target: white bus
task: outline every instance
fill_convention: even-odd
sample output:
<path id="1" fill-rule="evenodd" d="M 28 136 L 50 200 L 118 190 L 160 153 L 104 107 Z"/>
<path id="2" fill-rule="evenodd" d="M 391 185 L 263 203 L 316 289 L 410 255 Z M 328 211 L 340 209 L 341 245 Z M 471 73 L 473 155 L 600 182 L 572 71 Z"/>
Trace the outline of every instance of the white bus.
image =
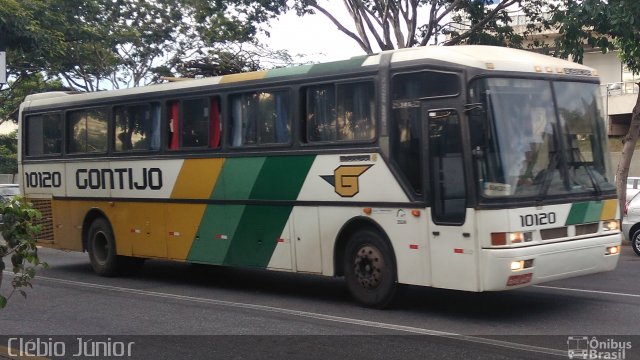
<path id="1" fill-rule="evenodd" d="M 478 292 L 513 289 L 543 282 L 615 269 L 620 249 L 619 212 L 609 158 L 597 73 L 588 67 L 530 52 L 487 46 L 417 47 L 328 63 L 216 77 L 121 90 L 75 94 L 57 92 L 29 96 L 22 105 L 20 117 L 20 169 L 23 192 L 44 215 L 39 243 L 54 248 L 88 252 L 94 271 L 108 277 L 139 267 L 144 259 L 170 259 L 183 262 L 251 267 L 343 277 L 355 299 L 371 307 L 385 307 L 392 301 L 399 283 Z"/>

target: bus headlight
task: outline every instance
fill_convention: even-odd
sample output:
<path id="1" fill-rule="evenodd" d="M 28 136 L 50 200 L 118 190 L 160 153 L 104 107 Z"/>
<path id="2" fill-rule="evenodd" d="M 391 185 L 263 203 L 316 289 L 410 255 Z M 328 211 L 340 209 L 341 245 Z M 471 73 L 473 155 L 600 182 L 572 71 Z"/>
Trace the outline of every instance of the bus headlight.
<path id="1" fill-rule="evenodd" d="M 620 225 L 619 220 L 605 220 L 607 221 L 603 221 L 603 230 L 606 231 L 617 231 L 620 229 Z"/>
<path id="2" fill-rule="evenodd" d="M 511 271 L 519 271 L 525 269 L 531 268 L 533 265 L 533 259 L 530 259 L 526 260 L 512 261 L 510 267 L 511 267 Z"/>
<path id="3" fill-rule="evenodd" d="M 615 255 L 619 254 L 621 249 L 620 246 L 610 246 L 612 247 L 607 247 L 605 254 L 606 255 Z"/>

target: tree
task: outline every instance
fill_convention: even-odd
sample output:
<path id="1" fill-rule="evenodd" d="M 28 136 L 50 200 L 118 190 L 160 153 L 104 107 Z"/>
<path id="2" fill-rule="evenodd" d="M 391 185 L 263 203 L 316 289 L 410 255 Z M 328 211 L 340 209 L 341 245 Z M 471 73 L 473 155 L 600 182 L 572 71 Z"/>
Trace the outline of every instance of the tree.
<path id="1" fill-rule="evenodd" d="M 17 131 L 14 131 L 9 134 L 0 134 L 0 174 L 15 174 L 18 172 L 17 161 Z"/>
<path id="2" fill-rule="evenodd" d="M 31 280 L 35 277 L 37 268 L 47 266 L 47 264 L 40 261 L 37 250 L 35 237 L 39 231 L 39 227 L 33 223 L 42 215 L 21 197 L 17 196 L 0 204 L 0 215 L 2 215 L 0 246 L 0 286 L 2 282 L 5 268 L 4 258 L 10 255 L 13 275 L 12 282 L 12 290 L 8 296 L 0 295 L 0 309 L 4 308 L 11 296 L 17 292 L 26 298 L 25 287 L 32 287 Z"/>
<path id="3" fill-rule="evenodd" d="M 559 27 L 560 36 L 556 41 L 559 56 L 566 57 L 570 56 L 578 62 L 582 62 L 585 48 L 599 48 L 604 52 L 615 50 L 619 51 L 620 57 L 625 65 L 636 74 L 640 73 L 640 2 L 636 0 L 565 0 L 562 9 L 555 14 L 553 20 Z M 632 112 L 632 116 L 628 132 L 623 140 L 622 156 L 616 171 L 616 186 L 622 207 L 626 198 L 626 181 L 635 146 L 640 132 L 640 93 Z"/>
<path id="4" fill-rule="evenodd" d="M 197 51 L 230 42 L 245 42 L 253 40 L 259 29 L 259 25 L 277 15 L 286 8 L 285 1 L 245 0 L 216 1 L 202 0 L 158 0 L 150 2 L 131 0 L 26 0 L 18 2 L 14 0 L 0 0 L 0 29 L 7 43 L 8 65 L 9 74 L 16 78 L 40 72 L 46 78 L 60 78 L 71 88 L 84 91 L 94 91 L 105 88 L 105 83 L 112 87 L 142 85 L 157 66 L 171 58 L 190 60 L 190 56 Z"/>
<path id="5" fill-rule="evenodd" d="M 154 1 L 118 0 L 0 0 L 0 33 L 7 48 L 7 63 L 9 76 L 13 81 L 8 87 L 0 84 L 0 96 L 4 101 L 0 106 L 0 122 L 9 119 L 16 120 L 18 105 L 27 94 L 55 89 L 71 89 L 81 91 L 96 91 L 101 89 L 140 86 L 177 73 L 184 64 L 213 54 L 227 52 L 231 44 L 242 44 L 254 42 L 261 25 L 286 9 L 286 1 L 246 0 L 213 1 L 209 0 L 158 0 Z M 259 58 L 259 54 L 246 51 L 242 54 L 252 62 Z"/>
<path id="6" fill-rule="evenodd" d="M 524 37 L 531 32 L 536 32 L 549 24 L 542 15 L 550 0 L 392 0 L 388 1 L 376 0 L 344 0 L 344 5 L 350 16 L 355 30 L 350 30 L 348 24 L 342 23 L 317 0 L 296 0 L 294 7 L 299 15 L 320 12 L 330 19 L 340 30 L 355 41 L 368 54 L 373 54 L 376 47 L 382 50 L 387 50 L 417 46 L 424 46 L 430 43 L 441 43 L 445 45 L 470 44 L 488 44 L 515 47 L 521 47 Z M 524 32 L 515 32 L 511 24 L 514 13 L 520 13 L 528 18 L 528 24 Z M 442 35 L 446 37 L 443 41 L 437 38 Z"/>

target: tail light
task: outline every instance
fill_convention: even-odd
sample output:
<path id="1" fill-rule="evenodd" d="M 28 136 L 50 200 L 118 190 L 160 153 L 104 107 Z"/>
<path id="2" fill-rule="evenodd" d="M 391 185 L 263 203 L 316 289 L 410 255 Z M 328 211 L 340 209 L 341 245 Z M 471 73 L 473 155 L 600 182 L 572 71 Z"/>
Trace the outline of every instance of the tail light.
<path id="1" fill-rule="evenodd" d="M 629 206 L 630 204 L 630 202 L 626 202 L 624 207 L 623 214 L 625 216 L 627 215 Z"/>

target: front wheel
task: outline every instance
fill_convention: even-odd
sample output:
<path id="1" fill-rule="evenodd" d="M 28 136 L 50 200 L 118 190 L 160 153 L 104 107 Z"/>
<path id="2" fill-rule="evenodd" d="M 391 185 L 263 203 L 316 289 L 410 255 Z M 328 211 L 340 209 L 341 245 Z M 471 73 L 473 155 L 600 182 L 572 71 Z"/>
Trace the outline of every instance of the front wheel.
<path id="1" fill-rule="evenodd" d="M 345 276 L 348 289 L 354 298 L 364 305 L 376 308 L 385 308 L 391 304 L 397 291 L 397 280 L 395 263 L 390 246 L 378 232 L 367 229 L 358 231 L 352 235 L 347 244 L 345 251 L 344 264 Z"/>
<path id="2" fill-rule="evenodd" d="M 631 239 L 632 247 L 635 253 L 639 256 L 640 256 L 640 230 L 637 230 L 633 235 Z"/>

